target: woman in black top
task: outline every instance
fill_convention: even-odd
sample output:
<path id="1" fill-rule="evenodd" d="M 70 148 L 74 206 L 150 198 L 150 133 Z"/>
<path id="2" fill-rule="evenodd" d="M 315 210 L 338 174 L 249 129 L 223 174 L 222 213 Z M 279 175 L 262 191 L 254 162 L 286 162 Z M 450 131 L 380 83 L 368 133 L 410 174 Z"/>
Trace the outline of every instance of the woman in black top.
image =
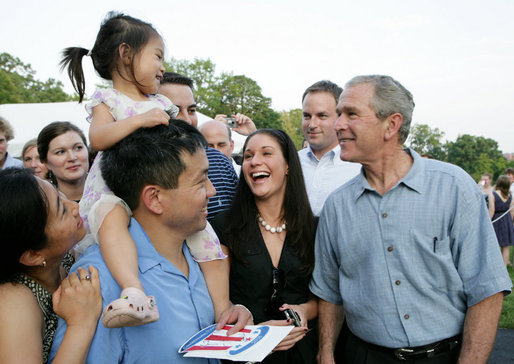
<path id="1" fill-rule="evenodd" d="M 317 332 L 316 327 L 317 301 L 310 293 L 308 287 L 314 265 L 314 253 L 315 221 L 308 201 L 299 159 L 293 141 L 281 130 L 261 129 L 248 136 L 243 149 L 243 161 L 239 184 L 231 208 L 214 219 L 213 226 L 230 256 L 230 297 L 232 302 L 245 305 L 253 314 L 254 322 L 275 325 L 292 325 L 291 321 L 286 319 L 284 310 L 291 307 L 301 318 L 301 327 L 297 327 L 276 347 L 274 352 L 265 359 L 263 363 L 314 363 L 317 351 Z"/>

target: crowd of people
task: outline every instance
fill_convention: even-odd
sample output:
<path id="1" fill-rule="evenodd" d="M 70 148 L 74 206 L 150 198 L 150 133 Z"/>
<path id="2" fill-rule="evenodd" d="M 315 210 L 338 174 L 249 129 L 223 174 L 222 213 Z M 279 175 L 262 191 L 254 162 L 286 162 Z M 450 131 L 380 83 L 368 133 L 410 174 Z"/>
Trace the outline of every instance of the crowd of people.
<path id="1" fill-rule="evenodd" d="M 86 95 L 82 63 L 89 58 L 98 74 L 113 86 L 96 90 L 87 104 L 90 149 L 84 133 L 70 122 L 52 122 L 24 146 L 20 161 L 7 152 L 7 143 L 14 135 L 8 121 L 0 117 L 0 232 L 5 249 L 0 266 L 0 361 L 74 363 L 218 363 L 214 359 L 184 358 L 177 349 L 196 332 L 216 322 L 218 329 L 233 323 L 229 335 L 249 324 L 280 326 L 294 325 L 284 312 L 293 310 L 300 321 L 262 362 L 269 363 L 397 363 L 419 360 L 424 363 L 485 363 L 492 349 L 504 295 L 511 293 L 512 283 L 505 267 L 509 262 L 509 247 L 514 244 L 512 194 L 514 170 L 509 169 L 492 186 L 492 176 L 484 175 L 479 186 L 460 167 L 420 157 L 414 150 L 402 147 L 408 135 L 414 107 L 413 95 L 393 77 L 378 75 L 353 77 L 343 88 L 330 81 L 319 81 L 306 89 L 302 97 L 302 127 L 307 147 L 298 152 L 288 134 L 278 129 L 257 129 L 247 114 L 220 115 L 198 127 L 192 79 L 163 69 L 164 41 L 152 25 L 124 14 L 108 13 L 91 49 L 72 47 L 64 49 L 62 62 L 82 102 Z M 246 136 L 240 166 L 233 158 L 233 131 Z"/>

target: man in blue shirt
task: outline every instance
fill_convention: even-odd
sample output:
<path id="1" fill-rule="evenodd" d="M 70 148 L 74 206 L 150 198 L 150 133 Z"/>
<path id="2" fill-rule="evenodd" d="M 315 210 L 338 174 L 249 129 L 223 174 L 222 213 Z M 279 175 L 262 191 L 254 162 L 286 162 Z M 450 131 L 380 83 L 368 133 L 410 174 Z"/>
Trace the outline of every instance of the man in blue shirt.
<path id="1" fill-rule="evenodd" d="M 111 149 L 104 152 L 103 161 L 109 167 L 102 170 L 103 177 L 112 191 L 126 202 L 133 212 L 129 230 L 137 248 L 140 279 L 145 289 L 152 293 L 159 304 L 160 321 L 140 326 L 111 329 L 106 328 L 99 322 L 87 359 L 88 363 L 217 363 L 219 361 L 197 358 L 185 358 L 177 352 L 180 346 L 195 333 L 214 322 L 214 309 L 201 271 L 184 244 L 185 237 L 206 227 L 207 200 L 216 193 L 207 175 L 209 165 L 205 153 L 205 140 L 196 129 L 179 120 L 170 120 L 170 125 L 140 129 L 124 139 Z M 85 251 L 72 269 L 92 265 L 98 268 L 103 301 L 110 302 L 119 297 L 121 291 L 104 262 L 98 245 L 94 244 Z M 54 356 L 63 338 L 66 326 L 64 321 L 60 319 L 50 358 Z M 251 315 L 239 319 L 241 325 Z"/>
<path id="2" fill-rule="evenodd" d="M 14 134 L 13 129 L 9 122 L 4 118 L 0 116 L 0 169 L 3 169 L 11 167 L 16 167 L 23 168 L 23 162 L 19 160 L 12 157 L 7 151 L 8 142 L 14 138 Z"/>
<path id="3" fill-rule="evenodd" d="M 344 310 L 349 331 L 342 349 L 344 363 L 401 363 L 405 360 L 420 360 L 424 363 L 485 363 L 493 345 L 504 294 L 510 293 L 512 284 L 501 258 L 495 236 L 481 192 L 470 176 L 458 167 L 437 161 L 422 159 L 415 151 L 401 147 L 408 135 L 414 104 L 411 93 L 390 76 L 357 76 L 347 84 L 337 106 L 338 118 L 335 126 L 341 150 L 341 160 L 361 163 L 363 167 L 360 174 L 335 191 L 326 202 L 320 218 L 316 240 L 316 263 L 310 287 L 312 292 L 319 297 L 320 348 L 319 363 L 332 363 L 336 337 L 340 329 Z"/>

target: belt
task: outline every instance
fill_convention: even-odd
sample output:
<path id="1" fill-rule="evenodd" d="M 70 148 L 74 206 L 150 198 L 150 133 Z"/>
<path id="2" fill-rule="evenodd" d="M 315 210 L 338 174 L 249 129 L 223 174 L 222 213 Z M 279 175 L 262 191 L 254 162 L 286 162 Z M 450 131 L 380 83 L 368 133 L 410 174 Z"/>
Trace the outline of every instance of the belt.
<path id="1" fill-rule="evenodd" d="M 415 347 L 393 348 L 389 348 L 369 343 L 359 338 L 350 332 L 350 334 L 370 347 L 377 350 L 389 353 L 393 355 L 400 360 L 413 360 L 423 358 L 431 358 L 438 354 L 450 352 L 461 345 L 461 335 L 459 335 L 436 342 L 422 346 Z"/>

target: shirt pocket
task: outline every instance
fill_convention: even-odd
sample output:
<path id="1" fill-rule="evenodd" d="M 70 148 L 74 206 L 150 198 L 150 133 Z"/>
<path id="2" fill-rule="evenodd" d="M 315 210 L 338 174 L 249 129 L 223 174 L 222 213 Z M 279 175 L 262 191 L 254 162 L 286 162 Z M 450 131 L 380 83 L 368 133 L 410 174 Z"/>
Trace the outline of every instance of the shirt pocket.
<path id="1" fill-rule="evenodd" d="M 462 288 L 462 281 L 455 266 L 451 250 L 451 241 L 449 236 L 445 236 L 429 235 L 425 232 L 413 229 L 411 232 L 411 243 L 414 247 L 408 252 L 412 266 L 412 270 L 415 274 L 411 278 L 417 287 L 450 290 L 457 290 Z"/>

